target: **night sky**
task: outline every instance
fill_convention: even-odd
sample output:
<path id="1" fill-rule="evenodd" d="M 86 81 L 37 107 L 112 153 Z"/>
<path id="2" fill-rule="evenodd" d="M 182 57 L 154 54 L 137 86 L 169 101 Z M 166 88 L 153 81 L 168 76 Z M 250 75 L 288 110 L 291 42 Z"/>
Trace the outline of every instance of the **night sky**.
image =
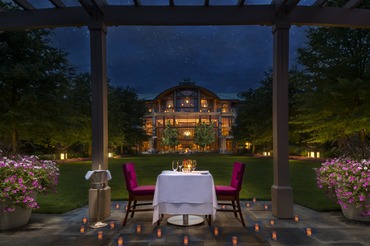
<path id="1" fill-rule="evenodd" d="M 107 58 L 108 76 L 112 85 L 127 86 L 134 88 L 138 93 L 158 93 L 165 89 L 176 85 L 185 78 L 189 78 L 198 85 L 216 92 L 235 93 L 255 88 L 263 78 L 265 74 L 272 66 L 272 28 L 263 26 L 171 26 L 126 26 L 122 27 L 109 27 L 107 37 Z M 81 72 L 90 72 L 89 30 L 85 28 L 58 28 L 53 30 L 53 45 L 67 52 L 69 60 Z M 296 50 L 304 45 L 306 28 L 292 26 L 290 33 L 290 67 L 296 63 Z"/>

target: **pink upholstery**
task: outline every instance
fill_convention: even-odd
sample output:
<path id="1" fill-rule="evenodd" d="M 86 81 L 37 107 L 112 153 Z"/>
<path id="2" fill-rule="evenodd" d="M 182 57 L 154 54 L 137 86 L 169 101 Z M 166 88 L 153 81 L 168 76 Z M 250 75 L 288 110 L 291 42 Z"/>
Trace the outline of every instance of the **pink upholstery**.
<path id="1" fill-rule="evenodd" d="M 123 226 L 125 225 L 130 211 L 133 218 L 134 212 L 145 211 L 149 211 L 153 210 L 151 206 L 154 195 L 155 189 L 155 185 L 147 185 L 139 186 L 137 180 L 134 163 L 127 163 L 122 165 L 123 172 L 127 191 L 128 191 L 129 197 L 126 214 L 123 222 Z M 136 207 L 143 205 L 148 205 L 151 207 L 149 208 L 137 209 Z M 148 201 L 139 204 L 138 201 Z"/>
<path id="2" fill-rule="evenodd" d="M 224 203 L 218 202 L 219 205 L 227 205 L 232 207 L 232 209 L 225 209 L 219 210 L 217 211 L 228 212 L 234 212 L 236 219 L 237 217 L 237 213 L 239 213 L 240 218 L 243 225 L 244 227 L 245 225 L 244 220 L 242 215 L 240 203 L 239 198 L 239 193 L 242 187 L 243 177 L 244 177 L 245 165 L 244 163 L 234 162 L 233 170 L 231 180 L 231 182 L 229 186 L 221 185 L 216 185 L 215 188 L 216 193 L 218 201 L 229 201 L 228 203 Z"/>

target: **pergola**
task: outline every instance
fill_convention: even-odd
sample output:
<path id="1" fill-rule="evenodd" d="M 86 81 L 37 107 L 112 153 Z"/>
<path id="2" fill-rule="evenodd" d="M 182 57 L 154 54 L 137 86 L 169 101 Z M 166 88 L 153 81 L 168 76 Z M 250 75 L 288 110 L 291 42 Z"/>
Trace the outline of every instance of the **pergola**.
<path id="1" fill-rule="evenodd" d="M 303 26 L 314 26 L 362 28 L 370 28 L 370 9 L 361 8 L 365 0 L 347 0 L 343 6 L 337 7 L 326 6 L 330 0 L 273 0 L 266 4 L 250 4 L 244 0 L 232 0 L 226 1 L 206 0 L 192 0 L 188 1 L 174 0 L 162 0 L 154 1 L 153 5 L 142 4 L 140 0 L 127 0 L 125 5 L 114 0 L 48 0 L 46 8 L 34 7 L 31 0 L 12 0 L 20 8 L 16 10 L 10 10 L 0 7 L 0 31 L 46 28 L 88 26 L 90 33 L 91 67 L 92 88 L 92 170 L 97 170 L 100 163 L 103 169 L 108 169 L 108 147 L 107 80 L 106 43 L 107 27 L 114 26 L 140 25 L 155 26 L 250 25 L 272 26 L 273 39 L 273 146 L 274 178 L 271 190 L 273 215 L 279 218 L 293 218 L 293 193 L 289 182 L 288 137 L 288 84 L 289 32 L 291 25 Z M 106 202 L 110 202 L 110 188 L 102 198 Z M 108 205 L 105 217 L 109 216 L 110 212 Z"/>

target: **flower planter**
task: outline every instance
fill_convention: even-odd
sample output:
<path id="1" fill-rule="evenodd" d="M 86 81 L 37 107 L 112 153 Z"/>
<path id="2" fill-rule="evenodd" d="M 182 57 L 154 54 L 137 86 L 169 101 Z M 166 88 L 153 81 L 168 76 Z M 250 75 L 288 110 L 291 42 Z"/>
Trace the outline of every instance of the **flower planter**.
<path id="1" fill-rule="evenodd" d="M 344 208 L 341 204 L 341 208 L 344 216 L 349 219 L 354 220 L 361 221 L 370 222 L 370 216 L 361 216 L 361 212 L 362 212 L 360 208 L 357 208 L 354 204 L 350 204 L 349 203 L 348 208 Z M 369 204 L 370 203 L 370 199 L 367 199 L 367 203 Z"/>
<path id="2" fill-rule="evenodd" d="M 30 218 L 32 211 L 31 207 L 26 209 L 20 208 L 15 208 L 17 209 L 13 212 L 5 213 L 0 214 L 0 230 L 10 229 L 19 227 L 27 224 Z"/>
<path id="3" fill-rule="evenodd" d="M 32 208 L 25 208 L 17 207 L 14 212 L 12 212 L 0 213 L 0 230 L 10 229 L 19 227 L 27 224 L 28 223 L 32 212 Z M 37 193 L 33 191 L 30 195 L 31 198 L 36 199 Z M 2 202 L 0 202 L 0 210 L 2 210 L 2 208 L 6 206 L 6 203 Z"/>

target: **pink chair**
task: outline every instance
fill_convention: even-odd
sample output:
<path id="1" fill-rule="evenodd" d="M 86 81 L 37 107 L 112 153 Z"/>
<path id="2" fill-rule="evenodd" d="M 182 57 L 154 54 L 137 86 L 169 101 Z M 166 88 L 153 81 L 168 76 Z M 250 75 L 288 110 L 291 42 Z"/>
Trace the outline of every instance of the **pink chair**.
<path id="1" fill-rule="evenodd" d="M 219 202 L 218 205 L 231 205 L 233 209 L 227 209 L 227 208 L 217 210 L 220 212 L 234 212 L 235 217 L 238 218 L 237 213 L 239 213 L 241 221 L 243 226 L 245 226 L 240 204 L 239 195 L 242 185 L 245 168 L 245 164 L 243 163 L 235 162 L 234 164 L 230 186 L 216 185 L 215 186 L 216 193 L 218 201 L 230 201 L 228 202 Z"/>
<path id="2" fill-rule="evenodd" d="M 125 179 L 126 186 L 127 192 L 128 190 L 129 197 L 126 214 L 123 222 L 123 226 L 125 226 L 129 214 L 131 211 L 131 219 L 134 215 L 134 212 L 145 211 L 152 211 L 152 208 L 147 208 L 137 209 L 136 206 L 148 205 L 152 205 L 152 202 L 136 203 L 139 201 L 152 201 L 154 196 L 155 186 L 153 185 L 148 185 L 138 186 L 135 169 L 134 167 L 134 163 L 127 163 L 122 165 L 122 167 Z"/>

